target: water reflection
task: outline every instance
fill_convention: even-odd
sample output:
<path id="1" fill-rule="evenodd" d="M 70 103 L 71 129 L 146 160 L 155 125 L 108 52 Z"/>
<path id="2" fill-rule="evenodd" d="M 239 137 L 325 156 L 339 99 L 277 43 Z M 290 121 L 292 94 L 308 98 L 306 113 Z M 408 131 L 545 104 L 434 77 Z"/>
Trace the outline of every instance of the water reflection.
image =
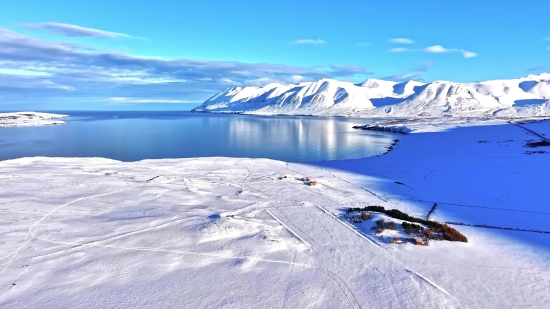
<path id="1" fill-rule="evenodd" d="M 248 157 L 263 157 L 295 162 L 307 162 L 348 159 L 370 156 L 381 153 L 395 137 L 390 133 L 358 131 L 351 128 L 353 124 L 364 123 L 364 120 L 337 118 L 289 117 L 268 117 L 233 115 L 198 114 L 182 112 L 177 113 L 141 112 L 69 112 L 72 116 L 69 120 L 69 125 L 25 128 L 0 128 L 0 160 L 31 156 L 96 157 L 105 157 L 125 161 L 132 161 L 144 159 L 213 156 Z"/>

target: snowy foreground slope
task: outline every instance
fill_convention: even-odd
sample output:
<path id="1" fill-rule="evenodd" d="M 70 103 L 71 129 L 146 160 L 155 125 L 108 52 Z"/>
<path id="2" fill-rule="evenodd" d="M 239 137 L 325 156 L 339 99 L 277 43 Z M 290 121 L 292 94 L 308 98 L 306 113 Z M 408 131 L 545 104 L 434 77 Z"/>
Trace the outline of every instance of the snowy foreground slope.
<path id="1" fill-rule="evenodd" d="M 274 114 L 295 115 L 342 116 L 369 117 L 438 117 L 445 116 L 502 117 L 519 117 L 550 116 L 550 74 L 545 73 L 538 75 L 530 75 L 523 78 L 507 80 L 493 80 L 484 82 L 463 84 L 445 81 L 436 81 L 432 83 L 424 83 L 415 81 L 399 82 L 371 79 L 359 84 L 355 84 L 328 79 L 322 79 L 316 82 L 306 82 L 298 84 L 271 84 L 261 87 L 239 87 L 227 89 L 214 96 L 195 109 L 196 112 L 226 112 L 269 115 Z"/>
<path id="2" fill-rule="evenodd" d="M 525 141 L 538 139 L 523 128 L 510 124 L 506 125 L 457 128 L 446 132 L 419 133 L 403 136 L 392 152 L 385 155 L 357 160 L 299 164 L 263 159 L 207 158 L 145 161 L 126 163 L 106 159 L 28 158 L 0 162 L 0 308 L 424 308 L 547 308 L 550 301 L 550 234 L 455 226 L 470 239 L 468 243 L 432 242 L 431 246 L 391 245 L 375 236 L 363 225 L 342 220 L 343 208 L 376 205 L 400 209 L 422 218 L 436 201 L 435 220 L 548 230 L 549 209 L 546 194 L 550 171 L 550 155 L 547 148 L 524 148 Z M 550 122 L 524 125 L 534 131 L 550 135 Z M 305 175 L 319 183 L 311 188 L 297 179 Z"/>
<path id="3" fill-rule="evenodd" d="M 15 112 L 13 113 L 0 113 L 0 127 L 30 126 L 54 125 L 59 124 L 65 124 L 66 122 L 53 119 L 65 117 L 69 115 L 54 114 L 50 113 L 32 112 Z"/>

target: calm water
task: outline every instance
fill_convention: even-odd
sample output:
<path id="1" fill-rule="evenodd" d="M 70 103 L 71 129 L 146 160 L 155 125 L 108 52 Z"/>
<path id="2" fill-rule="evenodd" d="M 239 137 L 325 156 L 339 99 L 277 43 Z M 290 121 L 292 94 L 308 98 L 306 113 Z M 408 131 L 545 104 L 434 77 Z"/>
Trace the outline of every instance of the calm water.
<path id="1" fill-rule="evenodd" d="M 83 157 L 104 157 L 124 161 L 135 161 L 144 159 L 201 157 L 205 156 L 258 157 L 276 159 L 293 162 L 308 162 L 357 158 L 380 154 L 396 138 L 393 134 L 382 132 L 370 132 L 352 129 L 352 125 L 366 123 L 364 119 L 306 117 L 270 117 L 235 115 L 200 114 L 187 112 L 65 112 L 72 116 L 64 119 L 69 123 L 64 125 L 36 127 L 0 128 L 0 160 L 32 156 Z"/>

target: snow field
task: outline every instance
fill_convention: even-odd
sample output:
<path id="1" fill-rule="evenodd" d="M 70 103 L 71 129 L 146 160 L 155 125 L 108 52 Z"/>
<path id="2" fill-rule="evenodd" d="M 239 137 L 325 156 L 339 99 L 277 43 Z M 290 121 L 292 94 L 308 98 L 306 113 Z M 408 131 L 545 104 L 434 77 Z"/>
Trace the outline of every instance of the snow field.
<path id="1" fill-rule="evenodd" d="M 455 226 L 470 239 L 468 243 L 437 241 L 426 247 L 387 244 L 373 236 L 369 223 L 354 224 L 342 219 L 345 208 L 373 205 L 399 209 L 413 216 L 424 217 L 435 201 L 439 204 L 431 219 L 508 226 L 544 228 L 548 218 L 544 192 L 549 167 L 547 154 L 526 155 L 525 141 L 534 139 L 532 134 L 514 124 L 425 131 L 403 136 L 391 152 L 383 156 L 345 161 L 296 164 L 264 159 L 203 158 L 168 160 L 149 160 L 127 163 L 97 158 L 26 158 L 0 162 L 0 305 L 4 308 L 91 308 L 176 307 L 395 308 L 546 308 L 550 287 L 549 236 L 545 234 Z M 548 123 L 526 124 L 536 132 L 550 132 Z M 298 179 L 308 175 L 318 185 L 308 186 Z"/>

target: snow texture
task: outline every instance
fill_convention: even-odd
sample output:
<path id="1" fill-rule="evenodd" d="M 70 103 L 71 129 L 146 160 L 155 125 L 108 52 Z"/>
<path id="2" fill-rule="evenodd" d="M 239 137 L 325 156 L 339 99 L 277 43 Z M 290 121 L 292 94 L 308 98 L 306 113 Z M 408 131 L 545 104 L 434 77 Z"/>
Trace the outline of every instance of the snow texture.
<path id="1" fill-rule="evenodd" d="M 12 113 L 0 113 L 0 127 L 32 126 L 54 125 L 61 124 L 65 124 L 66 122 L 58 120 L 53 120 L 53 119 L 66 117 L 69 115 L 54 114 L 50 113 L 32 112 L 16 112 Z"/>
<path id="2" fill-rule="evenodd" d="M 507 80 L 494 80 L 476 83 L 458 83 L 446 81 L 436 81 L 432 83 L 424 83 L 416 81 L 399 82 L 371 79 L 359 84 L 328 79 L 322 79 L 318 81 L 295 84 L 271 84 L 261 87 L 239 87 L 227 89 L 214 96 L 195 109 L 196 112 L 216 112 L 270 115 L 276 114 L 289 115 L 345 116 L 364 117 L 436 117 L 449 116 L 472 117 L 500 117 L 515 118 L 541 116 L 550 116 L 550 74 L 545 73 L 538 75 L 530 75 L 523 78 Z"/>
<path id="3" fill-rule="evenodd" d="M 549 211 L 546 194 L 550 171 L 550 155 L 545 147 L 527 148 L 524 144 L 541 138 L 531 133 L 550 134 L 550 122 L 461 127 L 438 130 L 418 122 L 415 134 L 401 136 L 398 144 L 386 155 L 355 160 L 299 164 L 263 159 L 207 158 L 122 162 L 98 158 L 25 158 L 0 162 L 0 307 L 5 308 L 433 308 L 547 308 L 550 301 L 550 238 L 548 234 L 461 226 L 455 227 L 469 238 L 468 244 L 433 240 L 428 248 L 409 244 L 393 245 L 371 233 L 372 222 L 354 224 L 344 219 L 344 208 L 372 205 L 396 208 L 422 218 L 437 201 L 433 220 L 532 229 L 548 229 Z M 316 181 L 318 185 L 308 187 L 301 179 L 305 175 Z"/>

